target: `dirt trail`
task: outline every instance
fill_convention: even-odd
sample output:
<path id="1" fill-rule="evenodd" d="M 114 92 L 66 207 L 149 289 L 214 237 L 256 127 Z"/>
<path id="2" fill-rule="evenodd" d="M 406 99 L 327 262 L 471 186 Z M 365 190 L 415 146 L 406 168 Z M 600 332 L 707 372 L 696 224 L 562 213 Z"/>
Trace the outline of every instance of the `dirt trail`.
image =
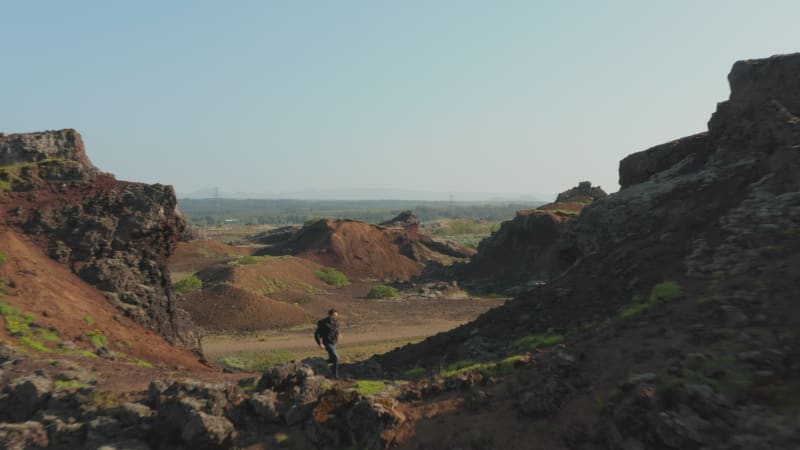
<path id="1" fill-rule="evenodd" d="M 208 336 L 203 341 L 203 349 L 206 356 L 213 360 L 223 356 L 241 352 L 253 352 L 269 350 L 313 350 L 315 346 L 313 335 L 313 328 L 298 330 L 267 332 L 251 336 Z M 338 347 L 345 349 L 348 345 L 376 343 L 391 341 L 411 341 L 419 339 L 441 332 L 450 330 L 466 322 L 440 319 L 432 319 L 426 323 L 401 326 L 390 329 L 386 327 L 345 326 L 342 330 L 342 338 Z"/>

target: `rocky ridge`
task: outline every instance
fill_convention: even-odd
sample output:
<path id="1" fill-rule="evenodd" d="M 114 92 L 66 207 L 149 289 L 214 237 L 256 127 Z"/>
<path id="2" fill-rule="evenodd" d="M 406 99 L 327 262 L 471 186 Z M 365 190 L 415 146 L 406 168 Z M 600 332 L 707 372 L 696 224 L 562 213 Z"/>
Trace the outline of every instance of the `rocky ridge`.
<path id="1" fill-rule="evenodd" d="M 97 380 L 87 371 L 62 363 L 54 377 L 41 373 L 21 376 L 10 381 L 0 393 L 0 441 L 9 449 L 45 448 L 68 449 L 122 448 L 129 449 L 209 449 L 240 448 L 251 446 L 333 449 L 356 445 L 378 448 L 385 448 L 393 438 L 385 431 L 404 422 L 404 417 L 393 399 L 361 395 L 351 389 L 336 388 L 321 374 L 316 374 L 312 366 L 320 366 L 320 361 L 312 360 L 306 363 L 290 363 L 270 369 L 257 378 L 246 378 L 237 383 L 211 383 L 186 378 L 153 380 L 144 394 L 128 400 L 114 398 L 98 401 Z M 3 365 L 13 365 L 20 356 L 6 347 L 0 347 Z"/>
<path id="2" fill-rule="evenodd" d="M 729 76 L 731 95 L 710 118 L 707 132 L 661 145 L 625 158 L 620 165 L 620 191 L 591 203 L 547 242 L 551 257 L 561 261 L 562 272 L 547 283 L 453 331 L 374 359 L 388 369 L 400 371 L 421 365 L 434 367 L 463 359 L 483 361 L 518 353 L 525 342 L 552 340 L 577 355 L 578 371 L 589 384 L 567 386 L 552 414 L 550 436 L 566 448 L 659 449 L 741 449 L 796 448 L 800 443 L 796 423 L 800 394 L 795 381 L 799 375 L 800 311 L 793 299 L 800 274 L 796 234 L 800 226 L 800 80 L 793 75 L 800 66 L 800 53 L 735 63 Z M 525 261 L 526 245 L 506 249 L 511 260 Z M 567 416 L 597 404 L 599 398 L 601 408 L 581 419 Z M 544 238 L 530 232 L 528 240 Z"/>
<path id="3" fill-rule="evenodd" d="M 196 349 L 200 348 L 198 334 L 187 315 L 175 306 L 166 260 L 173 250 L 185 226 L 185 220 L 177 211 L 175 193 L 171 186 L 155 185 L 118 181 L 111 175 L 101 172 L 91 163 L 86 155 L 81 137 L 74 129 L 37 133 L 0 135 L 0 155 L 4 164 L 0 169 L 0 204 L 5 222 L 35 239 L 50 257 L 69 266 L 73 272 L 105 293 L 108 299 L 126 315 L 177 344 Z"/>

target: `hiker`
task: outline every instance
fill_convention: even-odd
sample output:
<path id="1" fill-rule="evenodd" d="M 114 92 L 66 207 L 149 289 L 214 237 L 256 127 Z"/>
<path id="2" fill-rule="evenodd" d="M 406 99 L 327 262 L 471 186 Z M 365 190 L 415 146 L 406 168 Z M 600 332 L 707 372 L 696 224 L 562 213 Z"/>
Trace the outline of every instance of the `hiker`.
<path id="1" fill-rule="evenodd" d="M 333 374 L 335 379 L 339 379 L 339 357 L 336 351 L 336 345 L 341 335 L 339 330 L 338 313 L 335 309 L 328 310 L 328 317 L 318 321 L 314 337 L 317 344 L 320 348 L 326 350 L 329 356 L 329 361 L 332 365 Z"/>

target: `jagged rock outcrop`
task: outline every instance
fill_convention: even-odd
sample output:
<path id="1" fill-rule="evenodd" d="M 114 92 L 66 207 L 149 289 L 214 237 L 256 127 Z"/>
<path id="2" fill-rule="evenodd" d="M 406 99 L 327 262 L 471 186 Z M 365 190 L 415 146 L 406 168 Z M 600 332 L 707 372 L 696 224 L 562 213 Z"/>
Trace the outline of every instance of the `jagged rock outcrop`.
<path id="1" fill-rule="evenodd" d="M 91 382 L 64 382 L 46 375 L 32 375 L 12 379 L 0 393 L 0 447 L 7 448 L 95 449 L 100 448 L 221 449 L 248 448 L 273 441 L 276 433 L 281 434 L 286 442 L 278 441 L 280 447 L 336 449 L 353 446 L 361 448 L 386 448 L 391 441 L 389 430 L 405 421 L 403 413 L 396 409 L 397 400 L 362 395 L 346 386 L 336 385 L 303 364 L 291 363 L 266 372 L 260 380 L 246 379 L 239 383 L 211 383 L 184 377 L 169 381 L 157 379 L 150 383 L 145 397 L 132 401 L 99 402 L 100 390 Z"/>
<path id="2" fill-rule="evenodd" d="M 563 232 L 567 222 L 577 216 L 585 206 L 607 195 L 599 186 L 592 186 L 591 182 L 586 181 L 580 183 L 575 187 L 559 194 L 555 202 L 531 210 L 519 211 L 513 220 L 504 222 L 499 230 L 479 244 L 478 251 L 467 266 L 462 269 L 462 276 L 472 279 L 484 280 L 499 289 L 518 293 L 526 288 L 531 288 L 556 275 L 564 269 L 556 244 Z"/>
<path id="3" fill-rule="evenodd" d="M 418 231 L 418 227 L 420 223 L 419 219 L 415 216 L 411 210 L 405 210 L 399 214 L 395 217 L 387 221 L 380 223 L 381 226 L 388 227 L 398 227 L 408 229 L 412 227 L 414 231 Z"/>
<path id="4" fill-rule="evenodd" d="M 744 246 L 752 246 L 754 241 L 767 246 L 780 240 L 780 231 L 798 225 L 795 202 L 800 181 L 800 163 L 796 146 L 800 132 L 800 80 L 787 74 L 800 65 L 800 55 L 794 54 L 765 59 L 736 62 L 729 76 L 731 91 L 730 100 L 720 103 L 710 120 L 708 132 L 664 144 L 626 158 L 620 164 L 621 191 L 585 209 L 581 219 L 571 225 L 568 238 L 562 241 L 562 250 L 572 258 L 601 253 L 635 239 L 644 247 L 671 242 L 690 257 L 688 272 L 710 273 L 728 264 L 738 265 L 757 256 L 741 254 Z M 724 256 L 738 248 L 740 254 Z M 716 252 L 717 263 L 711 260 Z"/>
<path id="5" fill-rule="evenodd" d="M 175 307 L 166 260 L 174 249 L 185 226 L 185 220 L 177 211 L 175 193 L 171 186 L 146 184 L 118 181 L 111 175 L 98 171 L 86 156 L 80 135 L 74 129 L 48 132 L 0 136 L 0 155 L 5 166 L 0 167 L 0 205 L 4 213 L 4 220 L 34 238 L 52 258 L 70 266 L 73 272 L 106 293 L 108 299 L 130 317 L 174 342 L 190 348 L 199 348 L 198 334 L 186 313 Z"/>
<path id="6" fill-rule="evenodd" d="M 600 186 L 593 186 L 589 180 L 581 182 L 575 187 L 558 194 L 555 203 L 579 203 L 588 204 L 608 195 Z M 542 208 L 547 209 L 547 205 Z"/>
<path id="7" fill-rule="evenodd" d="M 59 159 L 75 161 L 85 168 L 97 170 L 92 164 L 85 152 L 85 148 L 80 134 L 75 129 L 66 129 L 62 130 L 31 133 L 11 134 L 7 135 L 0 132 L 0 166 L 6 166 L 18 164 L 40 162 L 49 159 Z"/>

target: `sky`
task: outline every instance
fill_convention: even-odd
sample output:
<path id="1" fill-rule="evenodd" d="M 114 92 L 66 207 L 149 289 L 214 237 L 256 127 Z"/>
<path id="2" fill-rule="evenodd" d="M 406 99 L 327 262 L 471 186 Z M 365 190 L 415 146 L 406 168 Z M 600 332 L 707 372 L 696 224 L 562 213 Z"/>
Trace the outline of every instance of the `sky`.
<path id="1" fill-rule="evenodd" d="M 496 1 L 159 1 L 0 1 L 0 132 L 13 133 L 75 127 L 82 135 L 91 161 L 120 179 L 174 185 L 180 195 L 217 186 L 221 192 L 288 193 L 304 191 L 389 190 L 446 192 L 456 200 L 465 192 L 511 193 L 552 200 L 552 196 L 586 179 L 610 192 L 618 190 L 618 161 L 629 154 L 703 130 L 717 103 L 729 97 L 727 74 L 734 61 L 800 51 L 796 22 L 800 14 L 800 1 Z"/>

